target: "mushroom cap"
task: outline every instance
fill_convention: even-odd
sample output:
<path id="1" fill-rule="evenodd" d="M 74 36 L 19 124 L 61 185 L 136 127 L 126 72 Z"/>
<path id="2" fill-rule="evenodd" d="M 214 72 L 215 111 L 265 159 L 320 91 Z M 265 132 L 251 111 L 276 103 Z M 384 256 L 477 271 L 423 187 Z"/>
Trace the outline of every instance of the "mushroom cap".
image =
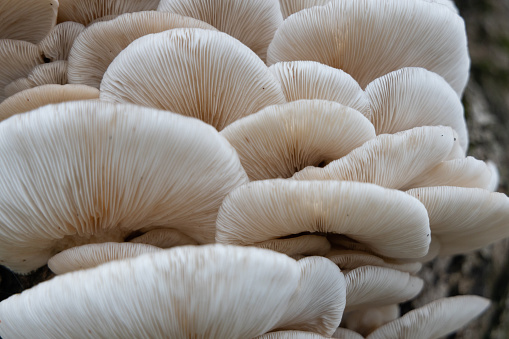
<path id="1" fill-rule="evenodd" d="M 413 298 L 422 290 L 423 284 L 423 280 L 408 273 L 386 268 L 374 266 L 364 266 L 353 270 L 345 274 L 345 278 L 347 286 L 346 303 L 345 312 L 383 306 L 404 302 Z"/>
<path id="2" fill-rule="evenodd" d="M 131 259 L 110 262 L 94 268 L 61 275 L 5 300 L 0 303 L 0 335 L 5 338 L 124 338 L 250 338 L 269 332 L 287 311 L 298 288 L 301 277 L 300 264 L 285 255 L 262 249 L 215 245 L 205 246 L 187 246 L 145 254 Z M 41 327 L 41 320 L 46 325 Z"/>
<path id="3" fill-rule="evenodd" d="M 99 88 L 104 74 L 108 67 L 119 53 L 135 40 L 148 34 L 160 32 L 175 28 L 192 27 L 215 30 L 212 26 L 198 20 L 181 16 L 173 13 L 147 11 L 143 12 L 127 13 L 114 18 L 108 21 L 99 22 L 86 28 L 75 41 L 69 55 L 69 68 L 68 73 L 69 83 L 84 84 L 94 87 Z"/>
<path id="4" fill-rule="evenodd" d="M 267 49 L 277 29 L 283 23 L 283 18 L 279 6 L 278 0 L 258 0 L 254 1 L 236 0 L 161 0 L 158 7 L 158 11 L 164 11 L 173 12 L 185 16 L 195 18 L 208 23 L 223 32 L 237 39 L 258 55 L 264 62 L 266 58 Z"/>
<path id="5" fill-rule="evenodd" d="M 449 186 L 464 187 L 481 188 L 490 190 L 493 185 L 492 171 L 486 163 L 469 156 L 465 158 L 443 161 L 428 171 L 416 177 L 402 189 L 404 190 L 412 188 L 438 186 Z"/>
<path id="6" fill-rule="evenodd" d="M 398 70 L 385 75 L 372 81 L 365 90 L 370 102 L 372 113 L 371 121 L 375 127 L 376 134 L 393 133 L 421 126 L 435 126 L 440 125 L 452 127 L 458 134 L 459 142 L 465 153 L 469 142 L 463 106 L 455 91 L 451 87 L 441 76 L 422 68 L 411 67 Z"/>
<path id="7" fill-rule="evenodd" d="M 356 79 L 362 88 L 378 77 L 404 67 L 421 67 L 442 75 L 460 97 L 466 85 L 470 63 L 464 23 L 463 19 L 448 8 L 424 1 L 392 0 L 367 0 L 345 1 L 335 0 L 326 5 L 305 9 L 287 18 L 278 29 L 269 47 L 267 60 L 269 65 L 280 61 L 307 60 L 317 61 L 336 68 L 342 69 Z"/>
<path id="8" fill-rule="evenodd" d="M 305 99 L 318 99 L 338 102 L 343 105 L 350 107 L 360 112 L 369 119 L 371 119 L 371 110 L 369 100 L 366 94 L 355 80 L 348 74 L 340 70 L 317 62 L 309 61 L 293 61 L 291 62 L 281 62 L 271 65 L 269 69 L 281 85 L 287 101 L 295 101 Z"/>
<path id="9" fill-rule="evenodd" d="M 60 4 L 58 12 L 58 22 L 71 21 L 77 22 L 86 25 L 98 18 L 106 16 L 117 15 L 125 13 L 155 10 L 160 0 L 131 0 L 127 1 L 113 0 L 59 0 Z"/>
<path id="10" fill-rule="evenodd" d="M 363 339 L 365 338 L 361 335 L 351 330 L 344 328 L 339 327 L 333 335 L 332 338 L 343 339 Z"/>
<path id="11" fill-rule="evenodd" d="M 332 0 L 279 0 L 282 14 L 284 19 L 293 14 L 304 9 L 316 6 L 324 5 L 330 2 Z"/>
<path id="12" fill-rule="evenodd" d="M 279 84 L 273 77 L 264 63 L 248 48 L 237 40 L 221 32 L 198 29 L 176 29 L 144 36 L 132 43 L 115 58 L 104 75 L 100 88 L 102 100 L 131 103 L 168 110 L 181 114 L 199 118 L 220 130 L 239 118 L 256 112 L 269 105 L 285 103 L 285 99 Z"/>
<path id="13" fill-rule="evenodd" d="M 72 46 L 75 40 L 79 35 L 79 34 L 85 30 L 85 26 L 79 23 L 69 21 L 58 24 L 54 27 L 45 38 L 38 43 L 39 49 L 44 58 L 48 59 L 51 62 L 58 60 L 67 60 Z"/>
<path id="14" fill-rule="evenodd" d="M 288 306 L 288 310 L 279 321 L 277 327 L 278 329 L 297 330 L 313 332 L 326 336 L 331 336 L 340 324 L 346 302 L 346 284 L 344 276 L 337 267 L 332 262 L 325 258 L 321 257 L 308 257 L 298 261 L 301 271 L 301 278 L 299 282 L 299 287 Z"/>
<path id="15" fill-rule="evenodd" d="M 418 262 L 402 262 L 388 258 L 383 258 L 368 252 L 351 250 L 335 249 L 327 253 L 326 257 L 337 265 L 342 270 L 352 270 L 364 266 L 375 266 L 389 268 L 414 274 L 418 272 L 422 268 L 422 264 Z"/>
<path id="16" fill-rule="evenodd" d="M 400 310 L 399 305 L 395 304 L 390 305 L 365 309 L 347 313 L 343 318 L 342 321 L 346 327 L 356 332 L 365 336 L 387 323 L 397 319 L 400 315 Z"/>
<path id="17" fill-rule="evenodd" d="M 500 179 L 500 175 L 496 165 L 494 162 L 488 160 L 487 165 L 490 170 L 491 174 L 491 178 L 490 183 L 487 189 L 490 191 L 497 191 L 499 184 Z"/>
<path id="18" fill-rule="evenodd" d="M 68 62 L 64 60 L 59 60 L 49 63 L 45 63 L 34 67 L 27 77 L 34 85 L 34 87 L 49 84 L 58 84 L 62 85 L 67 84 L 67 74 Z"/>
<path id="19" fill-rule="evenodd" d="M 427 215 L 423 206 L 415 199 L 401 191 L 386 189 L 376 185 L 356 182 L 322 181 L 301 181 L 277 179 L 252 182 L 235 189 L 224 199 L 218 215 L 216 226 L 216 241 L 222 243 L 249 245 L 305 232 L 315 232 L 343 234 L 367 245 L 375 252 L 388 257 L 422 257 L 427 253 L 430 240 Z"/>
<path id="20" fill-rule="evenodd" d="M 55 24 L 59 7 L 59 0 L 2 0 L 0 3 L 0 39 L 7 39 L 27 41 L 33 43 L 37 43 L 45 37 Z"/>
<path id="21" fill-rule="evenodd" d="M 420 308 L 410 311 L 402 317 L 387 324 L 379 328 L 369 335 L 366 339 L 419 339 L 426 338 L 433 339 L 441 337 L 455 331 L 485 311 L 490 304 L 490 301 L 484 298 L 476 296 L 458 296 L 437 300 Z"/>
<path id="22" fill-rule="evenodd" d="M 440 186 L 411 189 L 407 193 L 419 199 L 425 206 L 429 215 L 430 225 L 433 235 L 440 243 L 440 255 L 450 255 L 468 252 L 480 248 L 509 236 L 509 199 L 505 194 L 492 192 L 477 188 L 449 187 Z"/>
<path id="23" fill-rule="evenodd" d="M 43 63 L 43 60 L 38 49 L 37 45 L 23 41 L 3 39 L 5 40 L 0 40 L 0 59 L 5 61 L 0 64 L 0 103 L 8 96 L 5 93 L 5 87 L 11 82 L 17 79 L 26 77 L 35 66 Z"/>
<path id="24" fill-rule="evenodd" d="M 56 274 L 62 274 L 74 271 L 96 267 L 104 263 L 116 260 L 120 260 L 137 256 L 146 253 L 156 252 L 163 249 L 146 244 L 105 242 L 107 243 L 90 244 L 74 247 L 63 251 L 55 255 L 48 260 L 48 267 Z"/>
<path id="25" fill-rule="evenodd" d="M 61 250 L 86 243 L 112 241 L 121 242 L 133 231 L 147 232 L 152 229 L 174 228 L 202 243 L 213 242 L 216 216 L 223 198 L 233 188 L 249 181 L 233 148 L 214 128 L 200 121 L 168 112 L 135 106 L 89 101 L 75 101 L 46 106 L 30 112 L 12 117 L 0 123 L 0 167 L 3 174 L 0 178 L 0 262 L 18 272 L 28 272 L 45 264 L 48 258 Z"/>
<path id="26" fill-rule="evenodd" d="M 143 234 L 130 240 L 131 243 L 137 243 L 148 244 L 162 248 L 170 248 L 176 246 L 192 245 L 196 245 L 199 243 L 191 237 L 184 234 L 176 229 L 155 229 Z"/>
<path id="27" fill-rule="evenodd" d="M 340 159 L 332 162 L 323 168 L 309 167 L 293 175 L 292 179 L 299 180 L 343 180 L 373 183 L 387 188 L 400 189 L 407 186 L 411 181 L 434 167 L 446 159 L 457 140 L 453 137 L 453 131 L 450 127 L 438 126 L 424 126 L 393 134 L 383 134 L 365 143 Z"/>
<path id="28" fill-rule="evenodd" d="M 8 118 L 13 115 L 25 112 L 53 103 L 58 103 L 68 101 L 95 99 L 99 99 L 99 91 L 93 87 L 81 85 L 60 85 L 50 84 L 35 87 L 18 93 L 8 98 L 0 104 L 0 121 Z"/>
<path id="29" fill-rule="evenodd" d="M 372 124 L 360 112 L 332 101 L 314 100 L 301 100 L 279 105 L 269 106 L 258 112 L 238 120 L 226 127 L 221 133 L 237 151 L 250 180 L 258 180 L 290 177 L 307 166 L 317 166 L 341 158 L 370 139 L 375 138 L 375 132 Z"/>

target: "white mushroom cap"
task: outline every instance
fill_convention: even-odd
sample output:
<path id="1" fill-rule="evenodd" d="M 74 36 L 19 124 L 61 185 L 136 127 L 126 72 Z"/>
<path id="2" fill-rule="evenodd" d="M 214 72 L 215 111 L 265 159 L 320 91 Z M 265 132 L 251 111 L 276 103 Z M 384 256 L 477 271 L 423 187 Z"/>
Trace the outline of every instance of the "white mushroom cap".
<path id="1" fill-rule="evenodd" d="M 58 61 L 43 64 L 35 66 L 32 70 L 27 77 L 34 85 L 34 87 L 49 84 L 58 84 L 62 85 L 67 84 L 67 68 L 68 62 L 64 60 L 56 60 Z"/>
<path id="2" fill-rule="evenodd" d="M 224 33 L 199 29 L 176 29 L 145 36 L 132 43 L 116 57 L 107 70 L 100 87 L 100 99 L 117 102 L 126 102 L 168 110 L 181 114 L 198 118 L 210 124 L 220 130 L 239 118 L 256 112 L 267 106 L 284 103 L 285 99 L 279 84 L 270 73 L 267 67 L 252 51 L 237 40 Z"/>
<path id="3" fill-rule="evenodd" d="M 360 112 L 369 119 L 371 119 L 371 110 L 369 100 L 366 94 L 355 80 L 348 74 L 340 70 L 317 62 L 307 61 L 294 61 L 290 62 L 279 62 L 268 68 L 280 83 L 287 101 L 295 101 L 303 99 L 318 99 L 338 102 L 343 105 L 350 107 Z"/>
<path id="4" fill-rule="evenodd" d="M 70 22 L 64 22 L 55 26 L 43 40 L 38 43 L 39 49 L 44 58 L 49 59 L 45 61 L 52 62 L 58 60 L 67 60 L 72 46 L 75 40 L 86 27 L 80 23 Z"/>
<path id="5" fill-rule="evenodd" d="M 350 312 L 343 317 L 342 322 L 348 328 L 362 335 L 367 335 L 376 329 L 391 321 L 396 320 L 400 315 L 399 305 L 394 304 L 385 306 L 371 308 Z"/>
<path id="6" fill-rule="evenodd" d="M 99 98 L 99 91 L 93 87 L 81 85 L 57 85 L 52 84 L 48 85 L 44 85 L 25 90 L 14 95 L 8 98 L 0 104 L 0 121 L 8 118 L 13 115 L 25 112 L 53 103 L 78 100 L 97 99 Z"/>
<path id="7" fill-rule="evenodd" d="M 37 46 L 31 43 L 23 41 L 4 39 L 6 40 L 0 40 L 0 59 L 5 62 L 0 63 L 0 103 L 7 97 L 4 89 L 9 83 L 17 79 L 26 77 L 35 66 L 44 63 Z"/>
<path id="8" fill-rule="evenodd" d="M 400 189 L 407 186 L 411 181 L 434 167 L 447 158 L 456 141 L 453 136 L 453 131 L 450 127 L 438 126 L 424 126 L 393 134 L 382 134 L 355 149 L 347 155 L 340 159 L 332 162 L 323 168 L 308 167 L 294 175 L 291 179 L 300 180 L 344 180 L 374 183 L 387 188 Z"/>
<path id="9" fill-rule="evenodd" d="M 324 5 L 330 2 L 332 0 L 279 0 L 282 14 L 284 19 L 285 19 L 292 14 L 307 8 Z"/>
<path id="10" fill-rule="evenodd" d="M 301 272 L 299 264 L 285 255 L 261 249 L 215 245 L 182 247 L 146 254 L 127 260 L 110 262 L 93 269 L 78 271 L 58 276 L 10 298 L 0 303 L 0 335 L 5 338 L 118 338 L 250 338 L 269 332 L 287 311 L 299 287 Z"/>
<path id="11" fill-rule="evenodd" d="M 459 14 L 459 12 L 453 0 L 421 0 L 424 1 L 435 4 L 444 6 L 451 10 L 452 11 L 457 14 Z"/>
<path id="12" fill-rule="evenodd" d="M 368 246 L 375 252 L 388 257 L 419 258 L 427 253 L 430 240 L 427 215 L 423 206 L 415 199 L 408 199 L 410 196 L 400 191 L 387 189 L 371 184 L 352 182 L 326 181 L 301 181 L 277 179 L 252 182 L 233 190 L 224 200 L 218 215 L 216 237 L 216 242 L 244 245 L 250 245 L 282 237 L 308 232 L 330 233 L 343 234 Z"/>
<path id="13" fill-rule="evenodd" d="M 69 83 L 84 84 L 94 87 L 99 88 L 101 81 L 106 70 L 116 56 L 132 42 L 137 39 L 148 34 L 160 32 L 175 28 L 192 27 L 215 30 L 215 28 L 201 21 L 171 13 L 148 11 L 146 12 L 126 13 L 108 21 L 100 22 L 88 27 L 75 41 L 70 52 L 68 73 Z"/>
<path id="14" fill-rule="evenodd" d="M 373 266 L 364 266 L 346 273 L 345 276 L 347 286 L 346 305 L 345 312 L 400 303 L 412 299 L 422 290 L 423 284 L 423 280 L 408 273 L 386 268 Z"/>
<path id="15" fill-rule="evenodd" d="M 146 253 L 161 251 L 162 249 L 157 247 L 145 244 L 106 242 L 108 243 L 91 244 L 74 247 L 63 251 L 48 259 L 48 267 L 56 274 L 62 274 L 78 270 L 87 269 L 115 260 L 120 260 L 137 256 Z"/>
<path id="16" fill-rule="evenodd" d="M 492 172 L 489 166 L 484 162 L 471 157 L 467 157 L 462 159 L 456 159 L 442 162 L 426 172 L 416 177 L 402 189 L 404 190 L 412 188 L 438 186 L 448 186 L 467 187 L 489 189 L 493 186 Z"/>
<path id="17" fill-rule="evenodd" d="M 494 162 L 488 160 L 487 165 L 490 170 L 491 174 L 491 179 L 487 189 L 490 191 L 497 191 L 499 184 L 500 179 L 500 175 L 496 165 Z"/>
<path id="18" fill-rule="evenodd" d="M 503 193 L 492 193 L 486 190 L 475 188 L 451 187 L 428 187 L 412 189 L 406 192 L 421 201 L 428 211 L 431 231 L 440 243 L 440 255 L 450 255 L 468 252 L 480 248 L 509 236 L 509 198 Z"/>
<path id="19" fill-rule="evenodd" d="M 329 163 L 346 155 L 369 140 L 375 138 L 375 132 L 372 124 L 360 112 L 332 101 L 314 100 L 300 100 L 284 104 L 270 106 L 256 113 L 238 120 L 226 127 L 221 133 L 232 145 L 237 151 L 250 180 L 258 180 L 290 177 L 307 166 L 316 166 Z"/>
<path id="20" fill-rule="evenodd" d="M 393 339 L 397 338 L 414 339 L 435 339 L 446 335 L 457 330 L 486 310 L 490 303 L 487 299 L 475 296 L 459 296 L 448 298 L 440 299 L 420 308 L 409 312 L 402 317 L 379 328 L 368 336 L 367 339 Z"/>
<path id="21" fill-rule="evenodd" d="M 346 284 L 344 276 L 334 264 L 328 260 L 322 257 L 308 257 L 298 261 L 301 271 L 301 277 L 299 281 L 299 287 L 288 306 L 288 310 L 278 322 L 275 328 L 285 330 L 297 330 L 313 332 L 326 336 L 332 335 L 341 322 L 346 301 Z"/>
<path id="22" fill-rule="evenodd" d="M 123 13 L 155 10 L 160 0 L 131 0 L 127 1 L 119 0 L 59 0 L 60 5 L 58 13 L 58 22 L 71 21 L 77 22 L 86 25 L 98 18 L 106 16 L 123 14 Z"/>
<path id="23" fill-rule="evenodd" d="M 161 0 L 158 7 L 158 11 L 164 11 L 173 12 L 181 15 L 198 19 L 208 23 L 220 30 L 237 39 L 258 55 L 264 62 L 266 58 L 267 49 L 277 29 L 283 21 L 283 18 L 279 8 L 278 0 L 205 0 Z"/>
<path id="24" fill-rule="evenodd" d="M 363 88 L 380 76 L 404 67 L 421 67 L 442 75 L 460 97 L 466 85 L 470 62 L 468 54 L 465 26 L 462 18 L 446 7 L 423 1 L 393 0 L 367 0 L 345 1 L 335 0 L 326 5 L 305 9 L 287 18 L 279 28 L 269 46 L 267 59 L 269 65 L 280 61 L 307 60 L 317 61 L 343 70 L 351 75 Z"/>
<path id="25" fill-rule="evenodd" d="M 200 121 L 168 112 L 135 106 L 89 101 L 76 101 L 54 105 L 49 105 L 27 113 L 14 116 L 0 123 L 0 255 L 1 263 L 18 272 L 28 272 L 45 264 L 48 258 L 61 250 L 86 243 L 112 241 L 121 242 L 134 231 L 146 232 L 152 229 L 175 228 L 201 243 L 213 242 L 216 216 L 224 196 L 235 187 L 249 181 L 233 148 L 214 128 Z"/>
<path id="26" fill-rule="evenodd" d="M 440 125 L 452 127 L 457 133 L 461 146 L 465 152 L 468 146 L 468 132 L 465 120 L 463 106 L 456 93 L 446 81 L 439 75 L 421 68 L 405 68 L 390 73 L 376 79 L 367 86 L 365 90 L 370 102 L 373 115 L 371 121 L 375 127 L 377 134 L 393 133 L 421 126 L 435 126 Z"/>
<path id="27" fill-rule="evenodd" d="M 2 0 L 0 3 L 0 39 L 22 40 L 34 43 L 37 43 L 42 40 L 56 23 L 57 13 L 59 6 L 59 0 Z"/>
<path id="28" fill-rule="evenodd" d="M 192 245 L 196 245 L 199 243 L 194 239 L 181 232 L 176 229 L 155 229 L 143 234 L 130 240 L 131 243 L 137 243 L 148 244 L 162 248 L 170 248 L 176 246 Z"/>

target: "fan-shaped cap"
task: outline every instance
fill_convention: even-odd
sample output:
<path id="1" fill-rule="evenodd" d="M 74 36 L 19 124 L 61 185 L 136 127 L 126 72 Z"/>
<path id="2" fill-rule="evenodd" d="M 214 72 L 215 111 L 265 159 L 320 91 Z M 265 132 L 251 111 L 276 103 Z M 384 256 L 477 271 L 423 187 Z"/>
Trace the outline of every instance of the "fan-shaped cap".
<path id="1" fill-rule="evenodd" d="M 78 36 L 85 28 L 82 24 L 70 21 L 68 22 L 64 22 L 55 26 L 50 32 L 38 45 L 40 51 L 44 58 L 49 59 L 46 61 L 52 62 L 58 60 L 67 60 L 72 46 L 75 40 Z"/>
<path id="2" fill-rule="evenodd" d="M 292 259 L 282 254 L 260 249 L 214 245 L 181 247 L 142 255 L 128 260 L 110 262 L 95 268 L 61 275 L 5 300 L 0 303 L 0 335 L 5 338 L 75 338 L 79 337 L 100 338 L 252 338 L 270 331 L 286 311 L 298 287 L 301 274 L 299 265 Z M 46 325 L 41 327 L 41 320 Z"/>
<path id="3" fill-rule="evenodd" d="M 26 77 L 35 66 L 43 63 L 43 60 L 36 45 L 23 41 L 4 39 L 6 40 L 0 40 L 0 57 L 4 62 L 0 63 L 0 103 L 7 97 L 5 94 L 5 87 L 11 82 L 17 79 Z"/>
<path id="4" fill-rule="evenodd" d="M 457 14 L 459 14 L 459 12 L 453 0 L 421 0 L 424 1 L 435 4 L 444 6 L 451 10 L 452 11 Z"/>
<path id="5" fill-rule="evenodd" d="M 326 257 L 337 265 L 341 270 L 352 270 L 364 266 L 375 266 L 389 268 L 414 274 L 418 272 L 422 268 L 422 264 L 418 262 L 402 262 L 388 258 L 383 258 L 367 252 L 351 250 L 333 249 L 331 252 L 327 253 Z"/>
<path id="6" fill-rule="evenodd" d="M 367 339 L 392 339 L 396 338 L 415 339 L 420 339 L 424 338 L 435 339 L 446 335 L 457 330 L 484 312 L 490 303 L 487 299 L 476 296 L 459 296 L 441 299 L 409 312 L 402 317 L 379 328 L 368 336 Z"/>
<path id="7" fill-rule="evenodd" d="M 132 0 L 128 1 L 110 0 L 59 0 L 60 4 L 58 15 L 58 22 L 71 21 L 77 22 L 86 25 L 98 18 L 111 15 L 117 15 L 125 13 L 155 10 L 160 0 Z"/>
<path id="8" fill-rule="evenodd" d="M 272 332 L 259 336 L 253 339 L 326 339 L 330 337 L 325 337 L 315 333 L 302 331 L 279 331 L 275 332 Z"/>
<path id="9" fill-rule="evenodd" d="M 288 306 L 288 310 L 279 321 L 276 327 L 280 329 L 299 330 L 312 332 L 327 336 L 332 335 L 340 323 L 345 306 L 346 284 L 344 276 L 334 264 L 328 260 L 322 257 L 309 257 L 297 261 L 301 269 L 301 278 L 299 282 L 299 287 Z"/>
<path id="10" fill-rule="evenodd" d="M 309 61 L 278 62 L 269 68 L 281 85 L 287 101 L 294 101 L 304 99 L 319 99 L 331 101 L 335 101 L 339 103 L 352 108 L 360 112 L 369 119 L 371 118 L 371 110 L 368 97 L 355 80 L 349 75 L 341 70 L 316 62 Z"/>
<path id="11" fill-rule="evenodd" d="M 224 33 L 199 29 L 176 29 L 142 37 L 131 44 L 116 57 L 106 72 L 100 87 L 100 99 L 118 102 L 127 102 L 167 110 L 201 119 L 220 130 L 239 118 L 256 112 L 269 105 L 285 103 L 285 99 L 280 86 L 270 73 L 264 63 L 250 50 L 235 39 Z"/>
<path id="12" fill-rule="evenodd" d="M 445 6 L 438 6 L 425 1 L 392 0 L 388 1 L 372 0 L 341 1 L 336 0 L 326 5 L 305 9 L 287 18 L 277 31 L 268 49 L 268 61 L 269 65 L 279 61 L 308 60 L 317 61 L 336 68 L 342 69 L 356 79 L 362 88 L 378 77 L 404 67 L 421 67 L 442 75 L 459 96 L 463 91 L 468 80 L 469 60 L 464 22 L 462 18 Z"/>
<path id="13" fill-rule="evenodd" d="M 57 13 L 59 6 L 59 0 L 2 0 L 0 3 L 0 39 L 22 40 L 34 43 L 37 43 L 42 40 L 56 23 Z"/>
<path id="14" fill-rule="evenodd" d="M 181 15 L 198 19 L 208 23 L 220 30 L 237 39 L 256 53 L 259 57 L 265 61 L 266 57 L 267 49 L 277 29 L 284 20 L 280 11 L 278 0 L 258 0 L 254 1 L 236 0 L 216 0 L 212 1 L 192 0 L 161 0 L 158 7 L 158 11 L 164 11 L 173 12 Z"/>
<path id="15" fill-rule="evenodd" d="M 222 200 L 231 189 L 248 181 L 234 148 L 210 126 L 199 121 L 168 112 L 134 106 L 90 101 L 75 101 L 41 107 L 29 113 L 14 116 L 0 123 L 0 168 L 3 174 L 0 178 L 0 261 L 14 271 L 27 272 L 45 264 L 48 258 L 59 251 L 76 245 L 109 241 L 122 242 L 131 232 L 174 227 L 200 243 L 213 242 L 216 216 Z"/>
<path id="16" fill-rule="evenodd" d="M 393 133 L 421 126 L 435 126 L 440 125 L 452 127 L 458 134 L 460 144 L 465 153 L 468 146 L 468 132 L 464 116 L 463 106 L 456 93 L 446 81 L 439 75 L 421 68 L 405 68 L 390 73 L 374 80 L 366 88 L 366 93 L 369 98 L 373 115 L 371 120 L 378 134 Z"/>
<path id="17" fill-rule="evenodd" d="M 400 303 L 414 298 L 421 290 L 423 286 L 423 280 L 408 273 L 386 268 L 373 266 L 364 266 L 346 273 L 345 278 L 347 285 L 346 305 L 345 312 Z"/>
<path id="18" fill-rule="evenodd" d="M 50 258 L 48 262 L 48 267 L 56 274 L 62 274 L 78 270 L 92 268 L 107 262 L 135 257 L 142 254 L 160 251 L 163 249 L 148 244 L 122 243 L 106 242 L 108 243 L 91 244 L 74 247 L 63 251 Z"/>
<path id="19" fill-rule="evenodd" d="M 20 78 L 8 84 L 5 88 L 4 92 L 8 98 L 20 92 L 40 86 L 52 84 L 57 84 L 62 85 L 67 84 L 67 61 L 62 60 L 58 60 L 54 62 L 41 64 L 34 67 L 27 76 L 26 78 Z"/>
<path id="20" fill-rule="evenodd" d="M 139 243 L 148 244 L 162 248 L 170 248 L 176 246 L 192 245 L 196 245 L 199 243 L 194 239 L 181 232 L 176 229 L 155 229 L 141 235 L 130 240 L 130 242 L 135 243 Z"/>
<path id="21" fill-rule="evenodd" d="M 403 188 L 403 190 L 411 188 L 439 186 L 448 186 L 467 187 L 489 189 L 492 187 L 492 172 L 489 167 L 485 162 L 476 159 L 472 157 L 468 157 L 461 159 L 456 159 L 442 162 L 426 172 L 415 178 Z"/>
<path id="22" fill-rule="evenodd" d="M 16 114 L 27 112 L 42 106 L 53 103 L 58 103 L 68 101 L 95 99 L 99 99 L 99 91 L 92 87 L 81 85 L 43 85 L 20 92 L 8 98 L 0 104 L 0 121 L 8 118 Z"/>
<path id="23" fill-rule="evenodd" d="M 376 329 L 391 321 L 396 320 L 400 315 L 399 305 L 394 304 L 385 306 L 370 308 L 347 313 L 343 318 L 342 321 L 346 327 L 363 335 L 367 335 Z"/>
<path id="24" fill-rule="evenodd" d="M 198 20 L 171 13 L 148 11 L 144 12 L 127 13 L 107 21 L 97 23 L 87 28 L 75 41 L 70 52 L 68 76 L 70 83 L 83 84 L 99 88 L 104 73 L 115 57 L 133 41 L 148 34 L 160 32 L 175 28 L 192 27 L 215 30 L 212 26 Z"/>
<path id="25" fill-rule="evenodd" d="M 406 192 L 421 201 L 428 211 L 431 231 L 441 244 L 440 255 L 450 255 L 468 252 L 480 248 L 509 236 L 509 198 L 503 193 L 492 193 L 486 190 L 475 188 L 451 187 L 427 187 L 423 188 L 412 189 Z"/>
<path id="26" fill-rule="evenodd" d="M 488 161 L 487 164 L 488 168 L 490 169 L 491 175 L 490 183 L 487 189 L 490 191 L 497 191 L 499 184 L 500 176 L 499 172 L 495 163 L 491 161 Z"/>
<path id="27" fill-rule="evenodd" d="M 415 178 L 431 169 L 447 158 L 456 141 L 453 136 L 453 131 L 450 127 L 436 126 L 424 126 L 393 134 L 386 134 L 380 135 L 357 148 L 342 158 L 332 162 L 323 168 L 309 167 L 293 175 L 292 179 L 299 180 L 344 180 L 374 183 L 384 187 L 398 189 L 404 187 Z"/>
<path id="28" fill-rule="evenodd" d="M 305 232 L 314 232 L 344 234 L 368 246 L 377 253 L 390 257 L 421 257 L 427 253 L 430 240 L 427 215 L 424 207 L 408 195 L 400 191 L 387 189 L 371 184 L 351 182 L 325 181 L 301 181 L 277 179 L 252 182 L 235 189 L 225 198 L 218 214 L 216 240 L 221 243 L 248 245 Z"/>
<path id="29" fill-rule="evenodd" d="M 277 239 L 265 241 L 258 244 L 253 244 L 253 246 L 272 250 L 277 252 L 286 254 L 291 257 L 310 256 L 323 256 L 329 252 L 332 247 L 325 236 L 311 235 L 302 235 L 294 238 L 282 239 Z"/>
<path id="30" fill-rule="evenodd" d="M 279 0 L 282 14 L 284 19 L 285 19 L 292 14 L 307 8 L 324 5 L 330 2 L 332 0 Z"/>
<path id="31" fill-rule="evenodd" d="M 358 111 L 334 102 L 319 100 L 300 100 L 280 105 L 274 105 L 236 121 L 224 129 L 221 133 L 232 145 L 237 151 L 248 176 L 252 180 L 259 180 L 277 178 L 287 178 L 307 166 L 317 166 L 341 158 L 367 141 L 375 137 L 373 125 Z"/>

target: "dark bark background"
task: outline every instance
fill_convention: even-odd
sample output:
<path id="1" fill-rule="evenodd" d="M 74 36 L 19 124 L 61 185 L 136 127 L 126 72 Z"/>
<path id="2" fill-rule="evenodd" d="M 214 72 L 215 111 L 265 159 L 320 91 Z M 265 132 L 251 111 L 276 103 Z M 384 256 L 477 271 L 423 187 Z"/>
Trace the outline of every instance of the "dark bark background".
<path id="1" fill-rule="evenodd" d="M 501 178 L 499 191 L 507 194 L 509 190 L 509 153 L 505 151 L 509 143 L 509 0 L 457 0 L 457 5 L 466 23 L 472 62 L 471 78 L 463 100 L 469 127 L 471 144 L 468 154 L 480 159 L 494 161 L 498 166 Z M 436 299 L 448 296 L 471 294 L 480 295 L 491 299 L 493 304 L 487 312 L 468 326 L 448 338 L 496 339 L 509 338 L 509 240 L 504 240 L 472 254 L 439 259 L 425 266 L 420 274 L 425 280 L 425 287 L 419 298 L 402 305 L 402 311 L 406 312 Z M 17 276 L 0 266 L 0 300 L 29 287 L 52 276 L 47 268 L 42 268 L 28 276 Z"/>

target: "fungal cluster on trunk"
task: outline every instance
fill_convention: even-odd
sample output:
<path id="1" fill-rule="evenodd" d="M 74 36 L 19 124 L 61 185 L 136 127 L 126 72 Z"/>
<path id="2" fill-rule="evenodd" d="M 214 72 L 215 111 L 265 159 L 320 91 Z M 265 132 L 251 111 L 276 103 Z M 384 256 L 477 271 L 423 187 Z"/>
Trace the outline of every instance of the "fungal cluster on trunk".
<path id="1" fill-rule="evenodd" d="M 131 0 L 3 0 L 0 9 L 0 79 L 0 264 L 23 275 L 47 264 L 58 276 L 0 302 L 0 337 L 5 338 L 388 338 L 436 338 L 452 333 L 487 309 L 489 300 L 474 295 L 441 299 L 400 316 L 399 304 L 417 297 L 425 283 L 417 275 L 423 264 L 437 257 L 469 252 L 509 236 L 509 197 L 497 191 L 498 173 L 494 165 L 468 156 L 468 134 L 461 99 L 468 77 L 470 63 L 463 20 L 451 0 Z"/>

